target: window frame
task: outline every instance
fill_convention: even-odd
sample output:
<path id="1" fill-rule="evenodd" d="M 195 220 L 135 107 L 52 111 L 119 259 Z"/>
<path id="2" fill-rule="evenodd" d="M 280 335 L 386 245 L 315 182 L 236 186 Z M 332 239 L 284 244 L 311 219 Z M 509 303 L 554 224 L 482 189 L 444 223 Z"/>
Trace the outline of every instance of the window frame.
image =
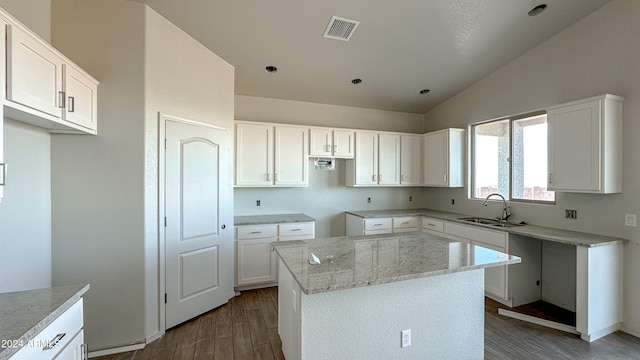
<path id="1" fill-rule="evenodd" d="M 509 144 L 509 156 L 507 161 L 509 166 L 509 175 L 508 184 L 509 188 L 507 201 L 511 202 L 546 205 L 556 205 L 556 195 L 554 191 L 554 200 L 536 200 L 517 198 L 512 197 L 514 188 L 513 183 L 514 170 L 513 167 L 514 148 L 513 144 L 514 138 L 514 122 L 528 118 L 536 117 L 542 115 L 547 115 L 547 112 L 543 110 L 538 111 L 531 112 L 510 116 L 506 116 L 478 122 L 469 125 L 468 129 L 469 139 L 469 160 L 468 171 L 469 177 L 468 181 L 469 185 L 468 194 L 468 198 L 472 200 L 484 200 L 484 198 L 475 197 L 475 170 L 476 166 L 475 149 L 476 144 L 475 137 L 475 126 L 508 120 Z"/>

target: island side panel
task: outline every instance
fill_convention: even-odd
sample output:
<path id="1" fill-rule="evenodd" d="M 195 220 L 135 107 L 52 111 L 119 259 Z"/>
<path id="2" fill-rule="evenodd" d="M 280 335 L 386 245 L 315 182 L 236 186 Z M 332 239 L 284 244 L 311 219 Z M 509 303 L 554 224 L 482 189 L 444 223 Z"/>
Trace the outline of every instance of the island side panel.
<path id="1" fill-rule="evenodd" d="M 302 294 L 299 310 L 301 323 L 300 356 L 286 359 L 392 359 L 396 358 L 415 359 L 435 358 L 440 359 L 482 359 L 484 354 L 484 270 L 480 269 L 398 282 L 309 295 Z M 401 330 L 411 329 L 412 343 L 410 347 L 401 348 Z"/>

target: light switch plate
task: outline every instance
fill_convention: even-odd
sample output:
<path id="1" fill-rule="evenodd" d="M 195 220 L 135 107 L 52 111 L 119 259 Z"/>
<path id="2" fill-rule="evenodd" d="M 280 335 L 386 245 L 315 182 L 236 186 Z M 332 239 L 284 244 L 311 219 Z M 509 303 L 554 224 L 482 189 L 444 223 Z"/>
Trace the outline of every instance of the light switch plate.
<path id="1" fill-rule="evenodd" d="M 636 214 L 625 214 L 625 219 L 624 217 L 625 225 L 625 226 L 632 227 L 636 227 L 637 225 L 637 218 Z"/>

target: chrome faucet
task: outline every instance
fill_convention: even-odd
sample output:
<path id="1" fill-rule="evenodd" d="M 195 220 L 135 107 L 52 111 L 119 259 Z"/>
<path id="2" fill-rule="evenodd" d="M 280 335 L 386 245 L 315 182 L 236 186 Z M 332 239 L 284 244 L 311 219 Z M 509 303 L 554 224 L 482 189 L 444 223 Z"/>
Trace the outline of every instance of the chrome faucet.
<path id="1" fill-rule="evenodd" d="M 503 209 L 502 214 L 500 220 L 506 222 L 509 217 L 511 216 L 507 202 L 503 196 L 501 194 L 497 193 L 492 193 L 487 196 L 482 204 L 483 206 L 487 207 L 489 198 L 494 197 L 492 196 L 497 196 L 501 198 L 503 203 Z"/>

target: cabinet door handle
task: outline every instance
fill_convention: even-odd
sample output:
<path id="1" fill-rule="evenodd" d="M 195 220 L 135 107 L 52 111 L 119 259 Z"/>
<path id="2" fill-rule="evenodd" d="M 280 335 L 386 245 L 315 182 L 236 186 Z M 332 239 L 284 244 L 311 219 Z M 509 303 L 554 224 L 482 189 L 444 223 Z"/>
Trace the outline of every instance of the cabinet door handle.
<path id="1" fill-rule="evenodd" d="M 274 178 L 276 182 L 280 179 L 279 178 L 278 173 L 274 173 Z"/>
<path id="2" fill-rule="evenodd" d="M 266 175 L 266 179 L 267 181 L 271 181 L 270 177 L 270 173 L 267 173 Z"/>
<path id="3" fill-rule="evenodd" d="M 404 174 L 401 174 L 401 182 L 404 182 Z"/>
<path id="4" fill-rule="evenodd" d="M 263 232 L 259 231 L 254 231 L 250 232 L 250 234 L 260 234 Z"/>
<path id="5" fill-rule="evenodd" d="M 372 181 L 375 182 L 376 180 L 376 176 L 374 173 L 372 176 Z"/>
<path id="6" fill-rule="evenodd" d="M 548 179 L 548 183 L 550 184 L 553 183 L 552 178 L 552 173 L 549 173 Z"/>
<path id="7" fill-rule="evenodd" d="M 337 152 L 337 145 L 333 145 L 334 152 Z"/>
<path id="8" fill-rule="evenodd" d="M 60 108 L 64 108 L 65 106 L 65 100 L 66 96 L 65 92 L 61 91 L 59 91 L 58 94 L 58 107 Z"/>
<path id="9" fill-rule="evenodd" d="M 296 228 L 294 229 L 289 230 L 295 232 L 297 231 L 301 231 L 303 229 L 299 228 Z"/>
<path id="10" fill-rule="evenodd" d="M 430 224 L 426 224 L 431 227 L 435 227 L 435 225 L 431 223 L 428 223 Z"/>
<path id="11" fill-rule="evenodd" d="M 447 174 L 444 174 L 443 176 L 443 180 L 446 184 L 447 180 Z"/>
<path id="12" fill-rule="evenodd" d="M 56 347 L 56 346 L 63 337 L 66 336 L 66 333 L 58 333 L 54 338 L 47 342 L 43 348 L 42 349 L 43 351 L 52 349 Z"/>
<path id="13" fill-rule="evenodd" d="M 330 152 L 331 150 L 331 145 L 327 144 L 326 147 L 326 152 Z"/>
<path id="14" fill-rule="evenodd" d="M 74 97 L 70 96 L 68 98 L 68 112 L 74 112 L 75 106 L 75 101 Z"/>
<path id="15" fill-rule="evenodd" d="M 381 182 L 382 180 L 382 174 L 379 174 L 378 177 L 378 181 Z"/>
<path id="16" fill-rule="evenodd" d="M 384 224 L 378 223 L 374 224 L 372 225 L 374 226 L 381 226 Z"/>
<path id="17" fill-rule="evenodd" d="M 410 224 L 410 222 L 409 221 L 406 221 L 402 222 L 402 224 Z"/>
<path id="18" fill-rule="evenodd" d="M 6 184 L 6 178 L 7 164 L 5 163 L 0 163 L 0 186 L 5 186 Z"/>

